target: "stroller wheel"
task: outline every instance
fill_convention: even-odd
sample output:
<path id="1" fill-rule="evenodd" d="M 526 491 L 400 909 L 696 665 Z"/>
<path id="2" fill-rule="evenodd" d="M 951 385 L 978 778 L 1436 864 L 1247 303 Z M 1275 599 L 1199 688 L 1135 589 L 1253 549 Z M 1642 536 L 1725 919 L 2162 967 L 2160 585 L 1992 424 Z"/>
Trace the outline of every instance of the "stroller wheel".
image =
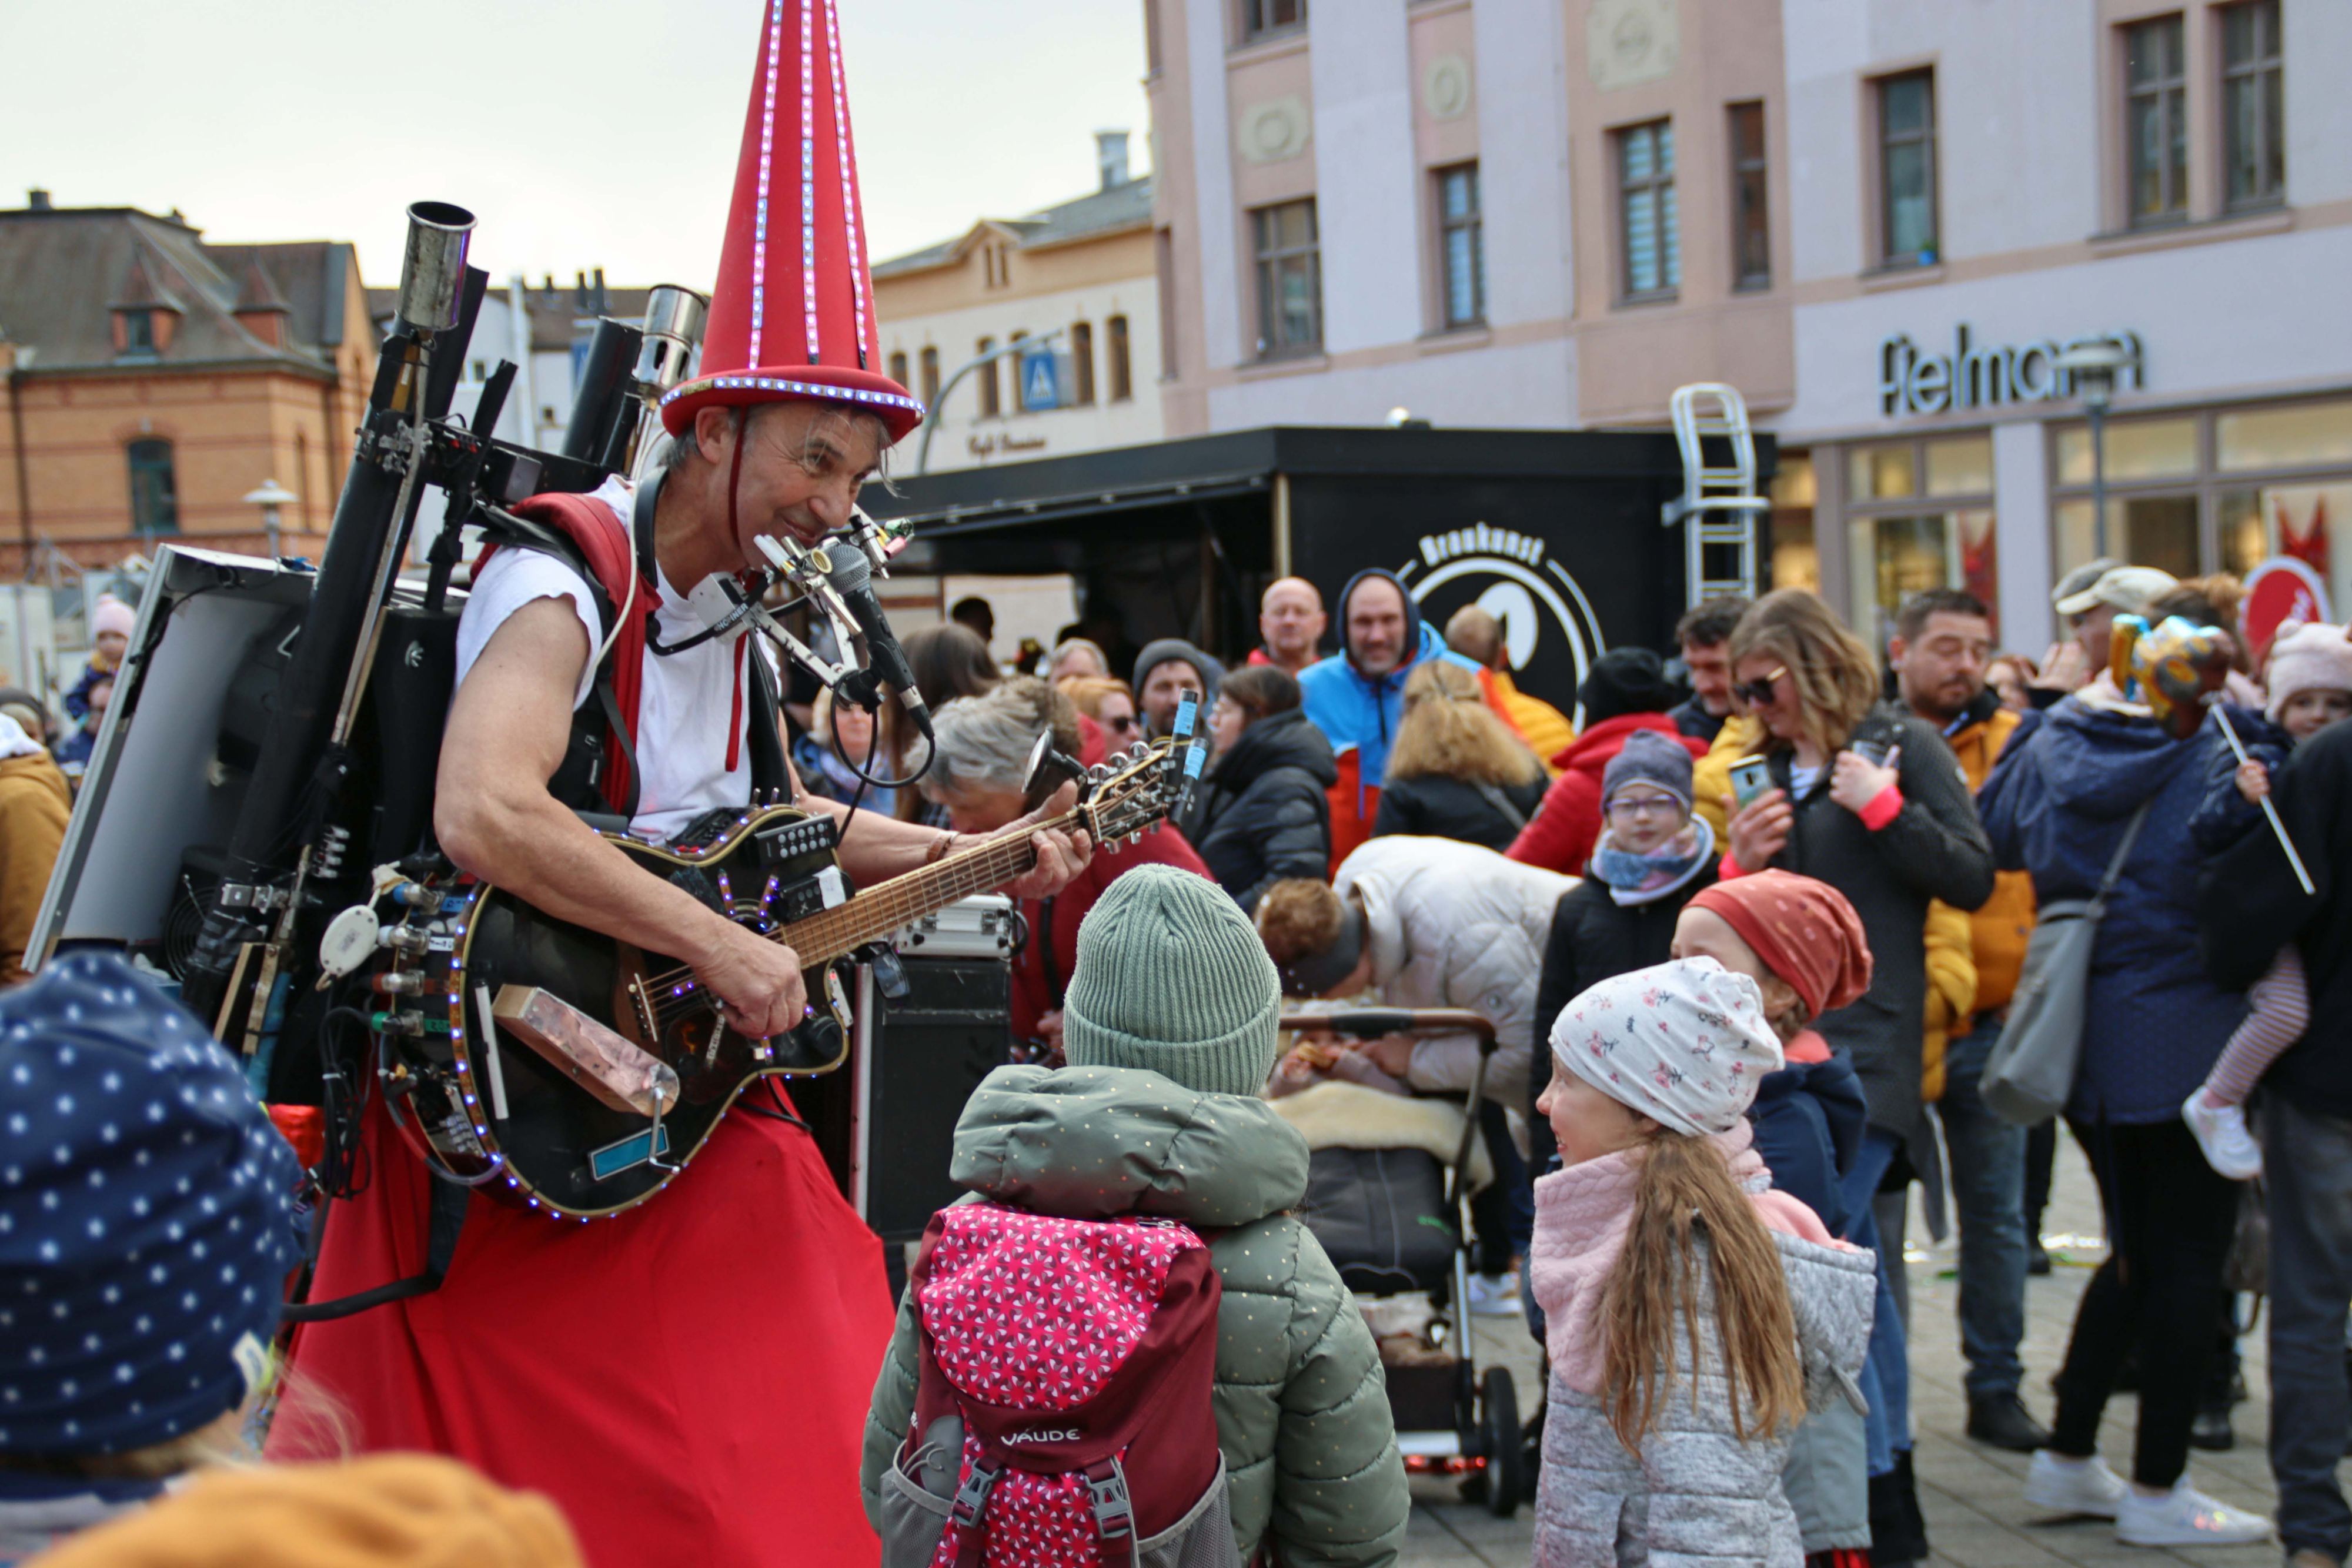
<path id="1" fill-rule="evenodd" d="M 1512 1518 L 1522 1501 L 1528 1483 L 1524 1440 L 1514 1382 L 1508 1368 L 1491 1367 L 1481 1383 L 1480 1424 L 1486 1460 L 1486 1506 L 1497 1518 Z"/>

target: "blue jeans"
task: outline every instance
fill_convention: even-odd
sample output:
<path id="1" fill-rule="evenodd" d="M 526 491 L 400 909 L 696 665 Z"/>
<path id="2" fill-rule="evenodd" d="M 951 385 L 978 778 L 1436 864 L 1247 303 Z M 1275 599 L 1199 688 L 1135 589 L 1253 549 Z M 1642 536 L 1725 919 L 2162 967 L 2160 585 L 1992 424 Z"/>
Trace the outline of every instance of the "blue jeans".
<path id="1" fill-rule="evenodd" d="M 1988 1017 L 1973 1032 L 1948 1043 L 1946 1059 L 1947 1084 L 1938 1110 L 1944 1130 L 1958 1231 L 1958 1315 L 1961 1346 L 1969 1366 L 1964 1384 L 1969 1398 L 2017 1393 L 2022 1374 L 2018 1349 L 2023 1333 L 2028 1241 L 2023 1213 L 2027 1132 L 1993 1113 L 1980 1098 L 1980 1082 L 1987 1058 L 2000 1035 L 2000 1026 Z"/>
<path id="2" fill-rule="evenodd" d="M 2345 1325 L 2352 1300 L 2352 1120 L 2298 1110 L 2279 1094 L 2269 1094 L 2262 1105 L 2271 1242 L 2270 1373 L 2272 1405 L 2270 1458 L 2279 1495 L 2278 1532 L 2287 1552 L 2313 1549 L 2341 1562 L 2352 1547 L 2352 1516 L 2336 1478 L 2352 1410 L 2346 1367 Z"/>
<path id="3" fill-rule="evenodd" d="M 1865 1130 L 1863 1145 L 1840 1184 L 1853 1218 L 1844 1239 L 1878 1253 L 1876 1303 L 1866 1360 L 1860 1381 L 1869 1409 L 1864 1420 L 1868 1472 L 1875 1477 L 1894 1470 L 1896 1452 L 1912 1448 L 1908 1410 L 1907 1354 L 1902 1322 L 1892 1288 L 1891 1270 L 1903 1265 L 1899 1256 L 1890 1260 L 1881 1245 L 1871 1201 L 1901 1145 L 1898 1138 L 1874 1124 Z"/>

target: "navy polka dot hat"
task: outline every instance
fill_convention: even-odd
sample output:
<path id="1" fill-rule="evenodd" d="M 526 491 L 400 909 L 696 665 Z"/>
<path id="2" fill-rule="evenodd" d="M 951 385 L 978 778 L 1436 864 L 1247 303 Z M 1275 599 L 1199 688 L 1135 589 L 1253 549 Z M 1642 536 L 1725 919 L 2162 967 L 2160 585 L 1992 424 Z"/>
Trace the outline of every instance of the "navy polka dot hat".
<path id="1" fill-rule="evenodd" d="M 113 954 L 82 953 L 58 959 L 23 987 L 0 995 L 0 1453 L 65 1457 L 131 1451 L 186 1435 L 240 1405 L 266 1369 L 286 1276 L 299 1256 L 291 1210 L 300 1167 L 230 1058 L 191 1014 Z"/>

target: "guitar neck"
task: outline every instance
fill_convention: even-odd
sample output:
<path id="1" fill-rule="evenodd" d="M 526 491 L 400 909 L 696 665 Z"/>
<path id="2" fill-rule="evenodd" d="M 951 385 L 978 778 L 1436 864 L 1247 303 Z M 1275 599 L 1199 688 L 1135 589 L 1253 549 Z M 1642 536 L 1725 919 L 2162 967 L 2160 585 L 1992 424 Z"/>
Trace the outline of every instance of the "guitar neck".
<path id="1" fill-rule="evenodd" d="M 1037 856 L 1031 833 L 992 839 L 921 869 L 877 884 L 844 904 L 777 930 L 772 938 L 793 947 L 803 966 L 811 969 L 848 954 L 918 919 L 970 896 L 993 891 L 1034 867 Z M 1077 813 L 1043 824 L 1043 831 L 1063 830 L 1083 825 Z"/>

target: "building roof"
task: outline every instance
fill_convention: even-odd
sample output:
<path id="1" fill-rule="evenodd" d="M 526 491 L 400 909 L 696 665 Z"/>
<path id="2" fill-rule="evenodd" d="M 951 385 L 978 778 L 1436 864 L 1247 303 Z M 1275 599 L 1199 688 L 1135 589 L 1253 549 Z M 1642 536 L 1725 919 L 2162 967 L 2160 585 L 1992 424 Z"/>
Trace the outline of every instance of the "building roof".
<path id="1" fill-rule="evenodd" d="M 128 363 L 174 366 L 267 363 L 331 374 L 333 351 L 343 340 L 346 280 L 355 266 L 350 244 L 328 241 L 240 246 L 207 245 L 200 231 L 177 216 L 159 217 L 134 208 L 33 208 L 0 210 L 0 335 L 26 350 L 19 363 L 29 374 L 110 368 Z M 110 312 L 127 306 L 175 311 L 179 323 L 158 353 L 130 359 L 116 352 Z M 241 326 L 234 313 L 242 299 L 250 310 L 257 298 L 286 308 L 285 341 L 272 344 Z"/>
<path id="2" fill-rule="evenodd" d="M 634 325 L 642 321 L 650 287 L 602 287 L 590 281 L 560 286 L 551 274 L 542 285 L 525 285 L 533 352 L 567 352 L 575 340 L 593 330 L 593 319 L 609 316 Z M 381 324 L 389 320 L 396 306 L 397 288 L 372 287 L 367 290 L 371 317 Z M 472 357 L 489 358 L 506 352 L 508 343 L 481 340 L 470 346 Z M 492 286 L 485 291 L 487 298 L 507 302 L 512 291 L 509 286 Z"/>
<path id="3" fill-rule="evenodd" d="M 1022 249 L 1034 249 L 1148 225 L 1151 219 L 1154 177 L 1145 175 L 1018 218 L 981 220 L 959 237 L 874 264 L 873 276 L 881 278 L 923 270 L 959 260 L 981 233 L 992 229 L 1011 234 Z"/>

